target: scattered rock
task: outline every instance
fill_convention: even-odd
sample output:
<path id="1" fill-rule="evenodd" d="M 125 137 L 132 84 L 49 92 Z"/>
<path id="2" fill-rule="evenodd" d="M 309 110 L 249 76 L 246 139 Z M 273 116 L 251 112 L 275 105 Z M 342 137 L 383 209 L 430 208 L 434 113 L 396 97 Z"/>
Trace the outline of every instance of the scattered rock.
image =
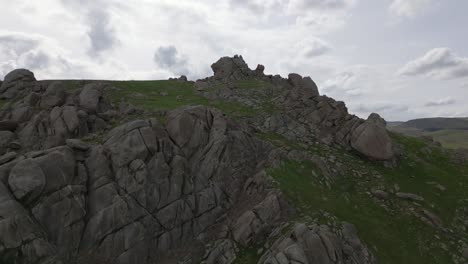
<path id="1" fill-rule="evenodd" d="M 442 220 L 437 216 L 433 213 L 425 209 L 422 210 L 424 216 L 429 220 L 429 224 L 435 227 L 439 228 L 443 226 Z"/>
<path id="2" fill-rule="evenodd" d="M 371 192 L 373 196 L 379 199 L 383 200 L 387 200 L 389 198 L 389 194 L 387 192 L 380 190 L 376 190 Z"/>
<path id="3" fill-rule="evenodd" d="M 407 200 L 416 201 L 420 202 L 424 201 L 424 198 L 415 194 L 411 193 L 396 192 L 398 193 L 394 194 L 399 198 Z"/>

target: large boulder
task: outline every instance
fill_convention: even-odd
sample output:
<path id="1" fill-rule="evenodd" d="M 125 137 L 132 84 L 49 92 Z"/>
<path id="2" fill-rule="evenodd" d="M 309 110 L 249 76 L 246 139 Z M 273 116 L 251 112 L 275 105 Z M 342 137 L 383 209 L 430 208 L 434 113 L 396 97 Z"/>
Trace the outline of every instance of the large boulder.
<path id="1" fill-rule="evenodd" d="M 92 83 L 85 86 L 81 92 L 79 96 L 80 106 L 84 109 L 89 113 L 94 113 L 99 112 L 100 108 L 100 103 L 103 99 L 102 89 L 101 85 Z"/>
<path id="2" fill-rule="evenodd" d="M 33 73 L 31 71 L 24 69 L 17 69 L 12 71 L 6 75 L 3 82 L 0 87 L 0 98 L 9 99 L 15 98 L 20 92 L 29 88 L 33 87 L 36 80 Z"/>
<path id="3" fill-rule="evenodd" d="M 392 141 L 386 129 L 386 124 L 385 120 L 381 118 L 378 114 L 372 113 L 366 121 L 359 126 L 352 132 L 351 139 L 351 145 L 354 149 L 368 158 L 372 160 L 382 161 L 391 160 L 394 156 L 393 146 Z"/>
<path id="4" fill-rule="evenodd" d="M 17 163 L 10 173 L 8 180 L 8 184 L 14 195 L 18 200 L 22 200 L 26 199 L 31 201 L 37 198 L 42 192 L 46 184 L 46 178 L 42 170 L 36 162 L 32 159 L 26 159 Z"/>
<path id="5" fill-rule="evenodd" d="M 214 73 L 214 78 L 219 80 L 226 79 L 240 79 L 252 75 L 252 72 L 241 56 L 236 55 L 233 57 L 223 57 L 213 64 L 211 67 Z"/>
<path id="6" fill-rule="evenodd" d="M 65 89 L 65 88 L 62 82 L 52 82 L 48 87 L 45 92 L 42 96 L 40 106 L 44 108 L 52 108 L 56 106 L 62 106 L 65 101 L 66 94 Z"/>

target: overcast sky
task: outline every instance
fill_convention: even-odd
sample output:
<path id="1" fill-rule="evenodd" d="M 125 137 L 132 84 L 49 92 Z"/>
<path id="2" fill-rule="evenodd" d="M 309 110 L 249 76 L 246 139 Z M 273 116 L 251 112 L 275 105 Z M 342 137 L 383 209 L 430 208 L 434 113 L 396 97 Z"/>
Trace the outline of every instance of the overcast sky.
<path id="1" fill-rule="evenodd" d="M 212 75 L 210 65 L 220 57 L 241 54 L 252 69 L 258 64 L 266 65 L 266 73 L 286 75 L 292 71 L 312 77 L 317 83 L 321 93 L 345 102 L 352 113 L 365 117 L 371 112 L 378 112 L 388 120 L 402 120 L 432 116 L 468 116 L 468 15 L 468 1 L 464 0 L 179 0 L 125 0 L 0 0 L 0 79 L 13 68 L 30 68 L 38 79 L 80 78 L 93 79 L 164 79 L 186 73 L 191 80 Z"/>

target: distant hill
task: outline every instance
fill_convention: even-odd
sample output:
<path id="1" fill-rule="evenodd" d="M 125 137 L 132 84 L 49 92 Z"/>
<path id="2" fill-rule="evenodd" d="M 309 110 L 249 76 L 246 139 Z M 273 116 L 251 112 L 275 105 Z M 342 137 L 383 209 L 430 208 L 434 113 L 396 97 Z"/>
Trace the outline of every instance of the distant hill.
<path id="1" fill-rule="evenodd" d="M 403 126 L 407 127 L 420 129 L 426 131 L 436 131 L 449 129 L 458 130 L 468 130 L 468 118 L 424 118 L 422 119 L 417 119 L 408 121 L 401 124 Z"/>
<path id="2" fill-rule="evenodd" d="M 388 122 L 387 127 L 389 130 L 411 136 L 431 136 L 445 147 L 450 148 L 468 148 L 468 118 L 424 118 L 420 119 L 416 119 L 405 122 Z"/>

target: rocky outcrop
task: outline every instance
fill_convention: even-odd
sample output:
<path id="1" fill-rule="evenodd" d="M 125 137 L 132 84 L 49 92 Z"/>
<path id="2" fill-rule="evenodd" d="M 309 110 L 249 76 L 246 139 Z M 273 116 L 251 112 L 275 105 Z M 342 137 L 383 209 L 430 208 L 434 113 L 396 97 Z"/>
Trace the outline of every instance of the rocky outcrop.
<path id="1" fill-rule="evenodd" d="M 308 226 L 304 224 L 297 224 L 292 231 L 281 237 L 272 245 L 271 249 L 264 254 L 258 263 L 271 264 L 313 263 L 327 264 L 329 263 L 360 264 L 366 264 L 377 263 L 373 256 L 360 241 L 353 225 L 345 223 L 338 235 L 332 232 L 325 226 Z"/>
<path id="2" fill-rule="evenodd" d="M 269 147 L 241 130 L 237 124 L 225 118 L 222 113 L 205 107 L 190 107 L 168 112 L 166 128 L 154 119 L 134 121 L 115 128 L 105 137 L 103 145 L 87 146 L 76 140 L 67 140 L 68 145 L 39 152 L 28 153 L 0 167 L 3 188 L 0 193 L 10 207 L 0 207 L 0 229 L 6 232 L 0 238 L 0 256 L 9 256 L 26 263 L 35 263 L 38 259 L 60 260 L 66 263 L 77 260 L 82 263 L 174 263 L 175 259 L 188 258 L 215 264 L 221 258 L 230 263 L 234 257 L 222 249 L 232 248 L 235 242 L 226 242 L 219 245 L 219 253 L 204 254 L 204 249 L 192 246 L 197 244 L 206 245 L 217 239 L 235 241 L 247 245 L 266 235 L 287 216 L 287 206 L 278 192 L 270 191 L 261 179 L 265 175 L 256 173 Z M 31 208 L 31 215 L 25 218 L 28 214 L 26 208 Z M 41 246 L 35 251 L 29 248 Z"/>
<path id="3" fill-rule="evenodd" d="M 233 121 L 217 110 L 202 106 L 183 107 L 164 114 L 164 124 L 152 117 L 123 122 L 112 130 L 109 125 L 122 115 L 136 113 L 136 108 L 124 102 L 117 107 L 106 100 L 107 85 L 99 82 L 83 83 L 83 87 L 71 91 L 61 82 L 35 80 L 33 74 L 24 70 L 13 71 L 2 84 L 1 96 L 12 99 L 0 112 L 0 251 L 0 262 L 31 263 L 143 263 L 233 263 L 240 247 L 246 247 L 271 239 L 273 232 L 295 212 L 264 170 L 270 166 L 273 146 L 255 137 L 251 131 L 273 131 L 302 142 L 313 142 L 318 139 L 329 144 L 349 144 L 351 132 L 365 121 L 348 114 L 344 103 L 319 95 L 317 87 L 311 78 L 293 74 L 287 79 L 264 75 L 264 67 L 260 65 L 252 72 L 240 55 L 233 58 L 225 57 L 213 65 L 214 77 L 198 81 L 194 84 L 200 92 L 205 92 L 213 80 L 225 84 L 216 96 L 255 105 L 258 96 L 273 95 L 283 111 L 246 123 Z M 302 225 L 294 232 L 280 238 L 264 255 L 261 263 L 290 263 L 317 258 L 329 261 L 324 263 L 374 263 L 350 226 L 333 232 L 324 227 L 306 227 Z M 232 81 L 254 78 L 273 84 L 253 96 L 233 86 Z M 102 133 L 102 143 L 90 143 L 80 139 L 92 133 Z M 311 244 L 304 243 L 317 236 L 322 239 Z"/>
<path id="4" fill-rule="evenodd" d="M 386 129 L 386 122 L 378 114 L 372 113 L 366 121 L 359 126 L 352 132 L 351 141 L 351 146 L 356 150 L 370 159 L 375 160 L 391 160 L 394 156 L 393 146 L 390 138 Z"/>
<path id="5" fill-rule="evenodd" d="M 12 99 L 22 95 L 33 88 L 36 80 L 33 73 L 31 71 L 24 69 L 16 69 L 6 75 L 3 82 L 0 87 L 0 99 Z"/>
<path id="6" fill-rule="evenodd" d="M 65 145 L 66 139 L 83 137 L 103 130 L 108 127 L 108 123 L 118 116 L 104 97 L 103 91 L 107 85 L 97 82 L 86 85 L 81 89 L 71 92 L 67 91 L 65 83 L 57 81 L 36 81 L 33 74 L 26 70 L 15 70 L 6 76 L 5 81 L 2 86 L 5 95 L 13 91 L 21 92 L 22 97 L 16 92 L 10 103 L 0 111 L 0 130 L 4 135 L 6 131 L 13 132 L 0 141 L 0 154 L 9 149 L 11 144 L 15 143 L 14 147 L 21 152 L 44 149 Z"/>
<path id="7" fill-rule="evenodd" d="M 248 120 L 256 129 L 269 133 L 277 133 L 291 140 L 300 141 L 308 144 L 318 141 L 329 145 L 338 144 L 357 151 L 367 158 L 380 161 L 392 160 L 395 156 L 391 140 L 385 128 L 385 121 L 379 117 L 375 120 L 371 118 L 365 121 L 349 113 L 344 103 L 319 94 L 318 87 L 310 77 L 303 77 L 299 74 L 291 73 L 286 80 L 280 76 L 264 75 L 264 66 L 260 65 L 254 70 L 250 70 L 242 57 L 237 55 L 233 57 L 224 57 L 212 65 L 214 76 L 195 82 L 196 89 L 203 95 L 211 99 L 235 101 L 249 107 L 255 108 L 266 103 L 264 98 L 270 98 L 268 104 L 273 105 L 276 111 L 266 113 L 258 112 L 258 117 Z M 241 80 L 262 82 L 266 85 L 261 89 L 246 89 L 238 88 L 236 82 Z M 210 87 L 219 87 L 216 89 L 207 89 Z"/>
<path id="8" fill-rule="evenodd" d="M 239 79 L 243 79 L 250 76 L 253 76 L 253 72 L 249 68 L 241 56 L 236 55 L 232 58 L 228 57 L 224 57 L 215 62 L 211 67 L 214 73 L 214 78 L 218 80 L 225 80 L 227 79 L 232 80 Z"/>

